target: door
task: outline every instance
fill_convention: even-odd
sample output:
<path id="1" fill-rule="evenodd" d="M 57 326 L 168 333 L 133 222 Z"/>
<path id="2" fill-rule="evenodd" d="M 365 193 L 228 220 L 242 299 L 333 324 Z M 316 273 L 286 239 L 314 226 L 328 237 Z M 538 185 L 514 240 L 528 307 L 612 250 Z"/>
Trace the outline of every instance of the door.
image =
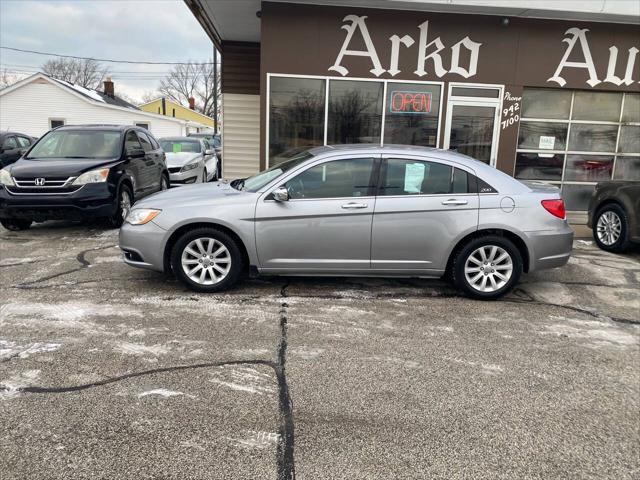
<path id="1" fill-rule="evenodd" d="M 142 147 L 138 138 L 134 131 L 130 131 L 126 133 L 125 138 L 124 148 L 127 159 L 127 169 L 133 178 L 134 180 L 134 196 L 136 199 L 144 195 L 148 189 L 145 185 L 144 172 L 144 168 L 143 168 L 145 161 L 144 157 L 129 157 L 128 152 L 132 150 L 142 150 Z"/>
<path id="2" fill-rule="evenodd" d="M 144 162 L 144 171 L 145 183 L 149 187 L 148 192 L 154 192 L 160 190 L 161 185 L 162 165 L 162 155 L 160 149 L 155 149 L 145 132 L 138 131 L 136 132 L 142 147 L 145 153 Z"/>
<path id="3" fill-rule="evenodd" d="M 259 199 L 256 207 L 255 230 L 257 249 L 261 268 L 268 272 L 285 271 L 309 272 L 370 271 L 370 243 L 372 219 L 375 203 L 374 189 L 377 159 L 371 158 L 336 158 L 314 165 L 299 173 L 295 173 L 283 184 L 289 192 L 289 201 L 276 202 L 269 192 Z"/>
<path id="4" fill-rule="evenodd" d="M 480 101 L 473 102 L 469 101 L 451 100 L 449 104 L 449 114 L 447 119 L 445 136 L 444 149 L 450 149 L 484 162 L 495 167 L 497 155 L 497 138 L 500 109 L 497 105 Z"/>
<path id="5" fill-rule="evenodd" d="M 441 161 L 414 156 L 397 158 L 384 158 L 381 169 L 380 184 L 373 219 L 371 265 L 373 269 L 382 271 L 440 273 L 445 269 L 451 244 L 464 233 L 469 233 L 477 229 L 479 203 L 474 175 L 469 171 Z"/>

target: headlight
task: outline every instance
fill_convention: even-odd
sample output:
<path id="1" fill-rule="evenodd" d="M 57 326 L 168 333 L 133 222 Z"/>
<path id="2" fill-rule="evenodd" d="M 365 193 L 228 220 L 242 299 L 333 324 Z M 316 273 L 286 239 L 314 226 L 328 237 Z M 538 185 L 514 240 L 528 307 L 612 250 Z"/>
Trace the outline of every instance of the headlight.
<path id="1" fill-rule="evenodd" d="M 152 220 L 161 213 L 161 210 L 155 209 L 133 209 L 126 218 L 125 222 L 129 223 L 132 225 L 144 225 Z"/>
<path id="2" fill-rule="evenodd" d="M 0 172 L 0 184 L 7 186 L 13 186 L 15 185 L 13 179 L 11 175 L 7 170 L 1 169 Z"/>
<path id="3" fill-rule="evenodd" d="M 109 168 L 103 168 L 83 173 L 79 177 L 74 180 L 73 185 L 83 185 L 93 183 L 97 183 L 106 182 L 109 172 Z"/>
<path id="4" fill-rule="evenodd" d="M 181 169 L 181 172 L 184 172 L 192 170 L 198 167 L 199 161 L 200 160 L 193 162 L 183 166 Z"/>

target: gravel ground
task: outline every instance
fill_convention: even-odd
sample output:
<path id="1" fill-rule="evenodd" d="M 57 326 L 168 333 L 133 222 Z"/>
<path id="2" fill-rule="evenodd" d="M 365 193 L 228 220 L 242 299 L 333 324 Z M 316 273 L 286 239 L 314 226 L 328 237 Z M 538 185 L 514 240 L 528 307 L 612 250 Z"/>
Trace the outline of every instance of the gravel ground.
<path id="1" fill-rule="evenodd" d="M 577 240 L 571 262 L 563 268 L 524 276 L 520 287 L 501 302 L 478 302 L 461 297 L 441 281 L 419 280 L 269 278 L 247 281 L 226 294 L 202 295 L 189 292 L 169 277 L 128 267 L 120 260 L 115 229 L 50 222 L 20 233 L 0 230 L 0 469 L 2 479 L 387 479 L 457 478 L 640 479 L 640 254 L 614 255 L 598 250 L 591 241 Z"/>

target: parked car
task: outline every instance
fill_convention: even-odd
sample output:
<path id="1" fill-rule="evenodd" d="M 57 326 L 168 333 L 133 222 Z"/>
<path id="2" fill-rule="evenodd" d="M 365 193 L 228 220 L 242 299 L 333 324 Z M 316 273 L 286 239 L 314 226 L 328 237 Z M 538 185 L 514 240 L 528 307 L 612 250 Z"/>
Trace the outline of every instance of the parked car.
<path id="1" fill-rule="evenodd" d="M 563 201 L 557 188 L 543 183 L 523 183 L 483 163 L 456 153 L 421 147 L 348 145 L 314 148 L 247 179 L 187 187 L 187 191 L 168 191 L 139 202 L 132 211 L 120 231 L 120 246 L 129 265 L 172 273 L 194 291 L 211 292 L 230 288 L 245 271 L 254 274 L 421 277 L 447 277 L 471 297 L 490 299 L 502 296 L 514 287 L 522 273 L 565 265 L 571 255 L 573 232 L 566 220 Z"/>
<path id="2" fill-rule="evenodd" d="M 4 131 L 6 132 L 0 132 L 0 169 L 16 161 L 35 143 L 36 139 L 26 134 Z"/>
<path id="3" fill-rule="evenodd" d="M 628 250 L 633 243 L 640 243 L 640 181 L 608 181 L 598 183 L 589 203 L 588 214 L 588 226 L 593 229 L 593 235 L 597 244 L 601 249 L 612 252 L 622 252 Z"/>
<path id="4" fill-rule="evenodd" d="M 218 160 L 215 152 L 204 139 L 185 137 L 168 137 L 159 139 L 162 148 L 166 154 L 168 170 L 170 175 L 170 183 L 172 187 L 196 183 L 205 183 L 218 178 Z"/>
<path id="5" fill-rule="evenodd" d="M 127 215 L 133 202 L 155 192 L 168 189 L 169 179 L 164 153 L 155 138 L 145 129 L 131 126 L 87 125 L 58 127 L 41 137 L 28 153 L 16 162 L 0 171 L 0 223 L 6 228 L 12 230 L 26 229 L 33 223 L 53 219 L 80 219 L 101 217 L 108 218 L 113 226 L 120 226 Z"/>
<path id="6" fill-rule="evenodd" d="M 187 136 L 194 138 L 201 138 L 207 140 L 214 149 L 219 160 L 222 160 L 222 145 L 221 138 L 220 134 L 208 133 L 191 133 Z"/>

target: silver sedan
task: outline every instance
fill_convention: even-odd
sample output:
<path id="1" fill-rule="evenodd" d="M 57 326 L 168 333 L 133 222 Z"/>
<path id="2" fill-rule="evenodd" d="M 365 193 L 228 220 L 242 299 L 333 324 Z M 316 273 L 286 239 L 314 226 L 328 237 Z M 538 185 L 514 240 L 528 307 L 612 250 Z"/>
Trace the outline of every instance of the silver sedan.
<path id="1" fill-rule="evenodd" d="M 456 153 L 419 147 L 346 145 L 314 148 L 247 179 L 199 185 L 157 194 L 136 204 L 120 232 L 120 246 L 129 265 L 172 273 L 194 291 L 210 292 L 228 289 L 244 274 L 417 277 L 446 277 L 461 290 L 474 298 L 491 299 L 504 295 L 516 285 L 522 273 L 562 266 L 570 259 L 573 232 L 567 222 L 559 189 L 545 183 L 521 182 L 481 162 Z"/>
<path id="2" fill-rule="evenodd" d="M 170 183 L 172 187 L 196 183 L 205 183 L 217 179 L 218 161 L 216 153 L 206 140 L 200 138 L 184 137 L 168 137 L 159 139 L 159 142 L 165 152 L 167 167 L 169 171 L 170 179 Z"/>

